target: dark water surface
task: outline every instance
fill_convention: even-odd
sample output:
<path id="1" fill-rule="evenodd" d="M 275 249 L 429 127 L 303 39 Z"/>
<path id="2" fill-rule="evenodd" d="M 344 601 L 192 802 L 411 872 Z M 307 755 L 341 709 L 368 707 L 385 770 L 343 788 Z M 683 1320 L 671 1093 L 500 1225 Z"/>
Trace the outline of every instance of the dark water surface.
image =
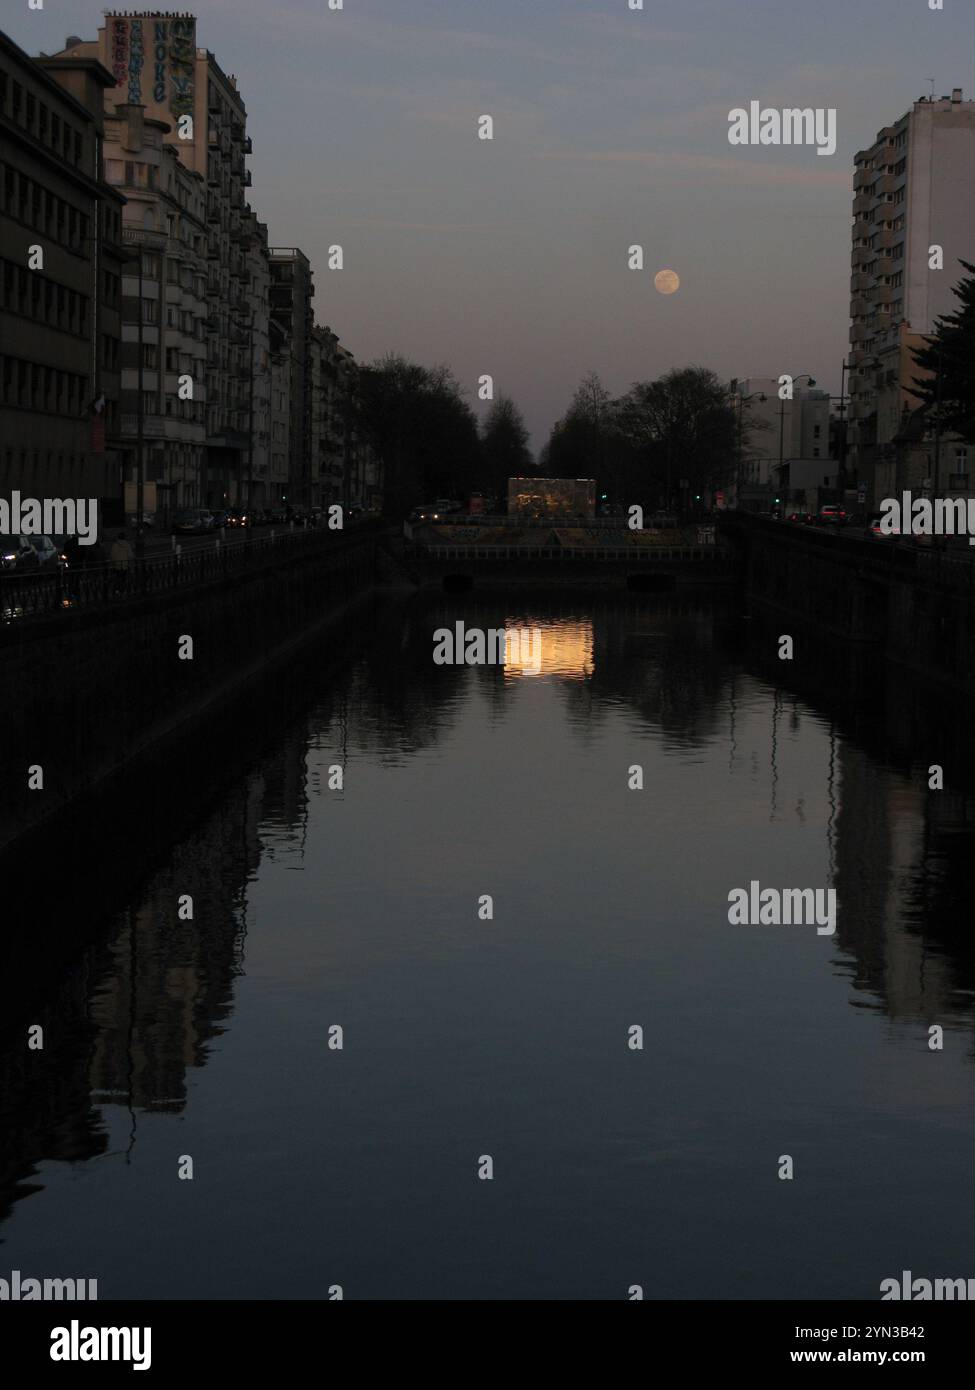
<path id="1" fill-rule="evenodd" d="M 647 1297 L 875 1299 L 886 1276 L 975 1277 L 975 1211 L 968 1199 L 975 1162 L 975 985 L 969 877 L 975 854 L 971 800 L 946 766 L 944 792 L 927 790 L 935 753 L 889 703 L 811 688 L 796 694 L 792 670 L 754 655 L 733 615 L 700 600 L 484 600 L 466 597 L 385 609 L 335 677 L 308 686 L 303 711 L 151 867 L 125 908 L 101 919 L 80 952 L 29 990 L 34 1013 L 5 1034 L 1 1057 L 0 1275 L 97 1277 L 100 1298 L 323 1297 L 338 1283 L 347 1298 L 622 1298 L 638 1283 Z M 433 629 L 453 621 L 541 628 L 541 669 L 435 666 Z M 764 886 L 837 888 L 840 920 L 832 938 L 809 926 L 731 927 L 727 893 L 755 878 Z M 45 1051 L 24 1051 L 28 1022 L 46 1025 Z M 193 895 L 194 920 L 178 920 L 179 895 Z M 631 765 L 643 765 L 644 790 L 627 788 Z M 494 1180 L 477 1179 L 481 1155 L 493 1157 Z M 944 1027 L 944 1050 L 928 1049 L 932 1024 Z M 493 896 L 494 920 L 478 919 L 482 894 Z M 794 1181 L 777 1177 L 784 1154 L 795 1160 Z M 627 1046 L 631 1025 L 643 1027 L 643 1051 Z M 344 1029 L 343 1050 L 328 1047 L 331 1025 Z M 193 1181 L 177 1177 L 183 1155 L 193 1158 Z"/>

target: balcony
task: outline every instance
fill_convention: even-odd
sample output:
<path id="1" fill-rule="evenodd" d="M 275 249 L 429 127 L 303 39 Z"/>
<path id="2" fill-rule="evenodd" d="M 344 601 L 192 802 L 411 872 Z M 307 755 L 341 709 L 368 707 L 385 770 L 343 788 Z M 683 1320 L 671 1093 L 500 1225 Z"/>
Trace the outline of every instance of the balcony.
<path id="1" fill-rule="evenodd" d="M 869 312 L 869 304 L 865 297 L 859 296 L 852 299 L 850 307 L 850 318 L 862 318 Z"/>
<path id="2" fill-rule="evenodd" d="M 873 265 L 873 273 L 876 278 L 880 278 L 894 273 L 895 265 L 895 261 L 890 256 L 882 255 L 877 255 L 874 260 Z"/>
<path id="3" fill-rule="evenodd" d="M 866 290 L 871 285 L 871 278 L 865 271 L 857 271 L 851 276 L 850 285 L 851 296 L 861 291 Z"/>
<path id="4" fill-rule="evenodd" d="M 243 187 L 252 187 L 252 175 L 250 169 L 245 169 L 242 176 L 243 180 Z"/>
<path id="5" fill-rule="evenodd" d="M 904 231 L 901 229 L 896 231 L 892 230 L 884 230 L 877 236 L 874 245 L 877 250 L 888 250 L 894 247 L 900 243 L 904 236 Z"/>
<path id="6" fill-rule="evenodd" d="M 252 154 L 253 150 L 252 140 L 250 136 L 244 138 L 243 147 L 244 153 L 248 155 Z"/>
<path id="7" fill-rule="evenodd" d="M 851 326 L 849 333 L 849 339 L 850 343 L 855 344 L 864 342 L 867 338 L 868 332 L 866 325 L 860 324 L 855 324 Z"/>
<path id="8" fill-rule="evenodd" d="M 871 223 L 865 218 L 861 217 L 856 219 L 853 223 L 852 230 L 852 235 L 854 240 L 865 239 L 869 237 L 873 229 Z"/>
<path id="9" fill-rule="evenodd" d="M 890 303 L 896 293 L 890 285 L 876 285 L 867 291 L 867 298 L 870 303 L 874 305 L 881 305 Z"/>
<path id="10" fill-rule="evenodd" d="M 873 257 L 873 253 L 869 248 L 859 247 L 853 250 L 851 257 L 851 265 L 855 270 L 869 263 Z"/>
<path id="11" fill-rule="evenodd" d="M 902 183 L 904 175 L 893 175 L 891 174 L 878 176 L 874 185 L 874 197 L 876 198 L 885 194 L 893 193 Z"/>
<path id="12" fill-rule="evenodd" d="M 865 169 L 857 169 L 854 175 L 853 185 L 855 193 L 871 187 L 876 176 L 873 170 Z"/>

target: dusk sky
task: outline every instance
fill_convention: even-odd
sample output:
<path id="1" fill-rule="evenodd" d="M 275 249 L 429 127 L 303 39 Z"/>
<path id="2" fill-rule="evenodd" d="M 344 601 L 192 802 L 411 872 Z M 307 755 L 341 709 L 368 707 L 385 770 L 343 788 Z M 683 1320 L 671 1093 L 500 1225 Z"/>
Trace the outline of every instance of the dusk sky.
<path id="1" fill-rule="evenodd" d="M 809 372 L 836 393 L 847 345 L 852 157 L 923 94 L 975 93 L 975 9 L 969 0 L 945 0 L 944 12 L 929 11 L 928 0 L 687 0 L 630 11 L 624 0 L 351 0 L 337 13 L 322 0 L 199 0 L 197 38 L 239 82 L 254 146 L 252 205 L 268 226 L 271 245 L 300 245 L 316 271 L 316 321 L 329 324 L 361 361 L 394 350 L 426 363 L 449 363 L 480 415 L 476 378 L 485 372 L 521 406 L 538 450 L 582 375 L 595 369 L 614 395 L 675 365 L 704 364 L 726 378 Z M 731 147 L 727 113 L 754 100 L 771 107 L 836 107 L 836 155 L 822 158 L 812 147 Z M 58 51 L 68 33 L 94 39 L 102 12 L 84 0 L 60 0 L 37 12 L 9 7 L 3 26 L 29 54 Z M 653 274 L 665 266 L 678 272 L 682 288 L 668 297 L 654 291 Z M 627 270 L 627 247 L 643 244 L 646 270 Z M 327 247 L 343 245 L 345 269 L 327 270 Z M 494 117 L 493 142 L 476 138 L 481 114 Z"/>

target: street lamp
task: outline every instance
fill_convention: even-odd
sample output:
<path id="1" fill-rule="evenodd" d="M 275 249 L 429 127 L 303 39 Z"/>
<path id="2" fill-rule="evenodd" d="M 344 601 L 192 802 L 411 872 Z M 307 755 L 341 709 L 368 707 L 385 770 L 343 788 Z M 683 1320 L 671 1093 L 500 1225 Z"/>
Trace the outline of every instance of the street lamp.
<path id="1" fill-rule="evenodd" d="M 125 252 L 121 258 L 123 262 L 136 262 L 138 267 L 137 372 L 137 468 L 136 553 L 141 556 L 144 548 L 143 526 L 144 516 L 145 457 L 144 450 L 144 401 L 143 304 L 143 250 L 141 244 L 136 244 L 135 249 Z"/>
<path id="2" fill-rule="evenodd" d="M 780 430 L 778 476 L 779 488 L 784 497 L 785 493 L 783 474 L 784 470 L 784 422 L 786 398 L 782 397 L 780 401 Z M 805 373 L 795 376 L 791 376 L 790 380 L 793 387 L 798 381 L 807 378 L 809 387 L 815 387 L 816 381 L 810 374 Z M 790 403 L 793 398 L 789 397 Z"/>
<path id="3" fill-rule="evenodd" d="M 879 369 L 882 365 L 877 357 L 870 357 L 858 364 L 851 364 L 844 358 L 841 367 L 841 390 L 839 400 L 839 410 L 841 426 L 840 451 L 837 472 L 837 486 L 841 496 L 846 486 L 846 465 L 848 453 L 848 433 L 846 415 L 846 397 L 845 386 L 846 374 L 848 370 L 852 373 L 855 367 L 870 367 Z"/>
<path id="4" fill-rule="evenodd" d="M 761 402 L 766 402 L 767 398 L 766 394 L 762 392 L 754 392 L 747 395 L 736 391 L 737 381 L 733 381 L 732 386 L 732 391 L 737 403 L 737 436 L 736 459 L 736 509 L 740 502 L 743 453 L 743 408 L 745 403 L 757 399 Z"/>

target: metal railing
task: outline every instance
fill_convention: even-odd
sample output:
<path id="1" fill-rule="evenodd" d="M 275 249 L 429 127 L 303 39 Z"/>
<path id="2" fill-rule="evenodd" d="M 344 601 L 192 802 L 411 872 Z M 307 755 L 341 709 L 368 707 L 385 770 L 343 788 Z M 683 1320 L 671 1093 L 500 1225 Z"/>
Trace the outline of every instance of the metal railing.
<path id="1" fill-rule="evenodd" d="M 730 551 L 721 546 L 643 546 L 611 547 L 603 546 L 581 547 L 563 546 L 450 544 L 444 545 L 417 543 L 406 547 L 410 558 L 459 559 L 485 558 L 518 560 L 533 559 L 553 560 L 622 561 L 637 563 L 656 562 L 682 562 L 708 560 L 725 560 L 730 558 Z"/>
<path id="2" fill-rule="evenodd" d="M 24 620 L 69 611 L 131 602 L 178 589 L 199 586 L 321 553 L 342 554 L 365 534 L 382 532 L 382 521 L 365 520 L 350 523 L 344 531 L 334 531 L 322 526 L 297 526 L 292 529 L 238 533 L 216 544 L 203 543 L 141 558 L 133 558 L 125 569 L 118 569 L 109 561 L 59 567 L 56 571 L 25 574 L 0 570 L 0 631 Z"/>

